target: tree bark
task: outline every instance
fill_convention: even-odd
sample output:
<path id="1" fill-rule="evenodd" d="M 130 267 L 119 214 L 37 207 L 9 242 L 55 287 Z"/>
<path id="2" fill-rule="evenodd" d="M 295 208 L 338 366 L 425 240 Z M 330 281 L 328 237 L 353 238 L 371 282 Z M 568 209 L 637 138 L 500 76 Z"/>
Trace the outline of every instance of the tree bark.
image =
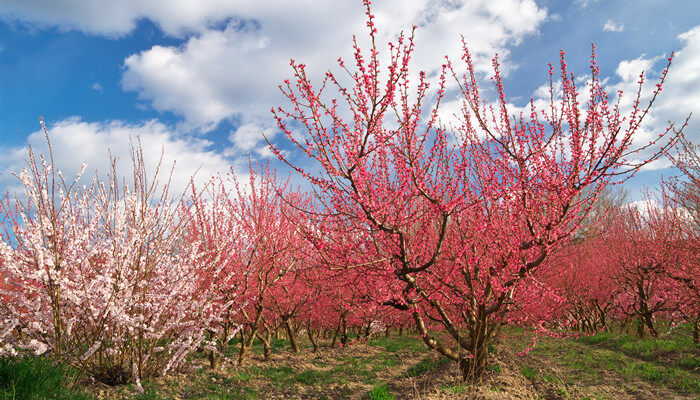
<path id="1" fill-rule="evenodd" d="M 318 348 L 317 342 L 318 336 L 314 337 L 314 334 L 311 329 L 310 325 L 311 324 L 307 325 L 307 335 L 312 345 L 313 350 L 311 350 L 315 353 L 317 352 Z"/>
<path id="2" fill-rule="evenodd" d="M 638 321 L 637 328 L 637 334 L 639 338 L 644 338 L 645 336 L 645 331 L 644 326 L 645 324 L 642 318 L 640 317 Z"/>
<path id="3" fill-rule="evenodd" d="M 215 348 L 212 350 L 208 350 L 207 352 L 207 356 L 210 364 L 210 368 L 213 370 L 217 370 L 219 368 L 220 362 L 220 355 L 218 351 L 216 349 L 216 342 L 214 333 L 210 331 L 208 334 L 209 340 L 214 340 L 214 344 Z"/>
<path id="4" fill-rule="evenodd" d="M 265 326 L 265 336 L 258 336 L 261 341 L 263 345 L 263 350 L 264 358 L 266 361 L 270 359 L 271 353 L 271 348 L 270 344 L 271 336 L 271 331 L 268 326 Z"/>
<path id="5" fill-rule="evenodd" d="M 290 317 L 285 317 L 283 319 L 286 330 L 290 341 L 291 347 L 294 353 L 298 353 L 299 349 L 297 341 L 296 332 L 293 328 L 290 322 Z"/>
<path id="6" fill-rule="evenodd" d="M 341 330 L 340 343 L 344 346 L 346 345 L 349 339 L 347 323 L 344 315 L 341 318 Z"/>
<path id="7" fill-rule="evenodd" d="M 241 342 L 239 356 L 238 361 L 238 365 L 243 365 L 248 351 L 252 345 L 255 338 L 262 319 L 262 306 L 260 305 L 255 308 L 257 313 L 256 317 L 254 321 L 251 325 L 251 331 L 249 336 L 246 340 L 245 333 L 245 329 L 241 329 Z"/>

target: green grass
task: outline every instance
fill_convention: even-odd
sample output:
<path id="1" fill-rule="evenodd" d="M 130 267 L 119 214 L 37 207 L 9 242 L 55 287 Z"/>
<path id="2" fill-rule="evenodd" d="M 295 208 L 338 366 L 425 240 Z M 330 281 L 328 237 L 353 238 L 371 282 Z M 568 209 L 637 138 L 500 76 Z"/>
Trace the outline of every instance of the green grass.
<path id="1" fill-rule="evenodd" d="M 534 379 L 537 375 L 537 371 L 535 368 L 526 365 L 522 367 L 520 372 L 525 378 L 530 379 Z"/>
<path id="2" fill-rule="evenodd" d="M 665 386 L 688 392 L 700 393 L 700 382 L 697 375 L 679 368 L 659 366 L 648 362 L 635 362 L 625 365 L 622 370 L 623 374 L 629 377 L 640 378 L 647 381 L 655 383 L 659 383 Z"/>
<path id="3" fill-rule="evenodd" d="M 681 358 L 674 362 L 674 365 L 684 369 L 693 370 L 699 370 L 700 368 L 700 358 L 691 356 L 687 357 Z"/>
<path id="4" fill-rule="evenodd" d="M 636 338 L 630 335 L 624 334 L 614 334 L 605 332 L 601 332 L 594 335 L 580 338 L 578 341 L 585 344 L 604 347 L 613 350 L 618 351 L 630 357 L 636 358 L 648 361 L 673 353 L 689 352 L 693 350 L 694 346 L 691 339 L 688 335 L 678 334 L 660 338 Z"/>
<path id="5" fill-rule="evenodd" d="M 92 397 L 72 388 L 72 383 L 75 379 L 75 373 L 66 367 L 55 364 L 44 358 L 25 357 L 27 358 L 0 358 L 0 400 L 26 400 L 54 399 L 77 400 L 88 400 Z"/>
<path id="6" fill-rule="evenodd" d="M 339 377 L 339 381 L 342 383 L 344 379 L 349 381 L 350 380 L 361 381 L 368 384 L 374 384 L 378 382 L 376 379 L 376 374 L 377 368 L 372 368 L 373 359 L 368 357 L 355 356 L 351 356 L 346 358 L 341 358 L 345 363 L 336 366 L 330 371 L 334 376 Z"/>
<path id="7" fill-rule="evenodd" d="M 454 394 L 464 394 L 468 392 L 471 386 L 467 383 L 456 383 L 454 384 L 446 384 L 442 385 L 441 389 L 446 392 Z"/>
<path id="8" fill-rule="evenodd" d="M 619 375 L 625 382 L 643 381 L 683 392 L 700 393 L 700 380 L 696 369 L 700 366 L 700 360 L 697 356 L 698 349 L 687 332 L 680 329 L 670 334 L 664 335 L 660 338 L 637 338 L 631 335 L 604 332 L 570 341 L 543 340 L 538 345 L 538 357 L 549 358 L 556 358 L 570 370 L 567 376 L 567 383 L 581 386 L 598 381 L 601 373 Z M 522 374 L 531 379 L 535 376 L 536 371 L 524 368 Z M 546 374 L 540 377 L 545 380 Z"/>
<path id="9" fill-rule="evenodd" d="M 132 399 L 137 400 L 159 400 L 162 398 L 160 395 L 156 386 L 148 382 L 144 382 L 142 386 L 144 388 L 144 392 L 131 397 Z M 136 389 L 134 385 L 129 385 L 130 390 L 128 391 L 131 393 L 135 393 Z"/>
<path id="10" fill-rule="evenodd" d="M 395 398 L 394 394 L 390 392 L 386 383 L 382 383 L 369 391 L 369 400 L 394 400 Z"/>
<path id="11" fill-rule="evenodd" d="M 296 371 L 292 368 L 288 366 L 282 366 L 278 367 L 269 367 L 262 369 L 250 369 L 256 371 L 260 375 L 272 381 L 273 384 L 278 387 L 288 387 L 294 384 Z"/>
<path id="12" fill-rule="evenodd" d="M 445 358 L 438 359 L 440 360 L 435 360 L 430 357 L 426 357 L 418 363 L 408 368 L 404 376 L 411 377 L 417 377 L 435 369 L 439 366 L 450 361 Z"/>
<path id="13" fill-rule="evenodd" d="M 492 365 L 487 366 L 487 369 L 495 373 L 500 373 L 502 372 L 502 368 L 500 365 L 496 364 Z"/>
<path id="14" fill-rule="evenodd" d="M 307 369 L 295 375 L 295 381 L 302 384 L 307 385 L 328 385 L 334 381 L 334 376 L 333 371 L 321 371 L 309 370 Z"/>
<path id="15" fill-rule="evenodd" d="M 412 336 L 405 336 L 399 337 L 395 336 L 390 338 L 382 337 L 369 341 L 369 344 L 375 346 L 383 347 L 386 351 L 394 353 L 400 351 L 428 351 L 424 343 L 420 340 Z"/>

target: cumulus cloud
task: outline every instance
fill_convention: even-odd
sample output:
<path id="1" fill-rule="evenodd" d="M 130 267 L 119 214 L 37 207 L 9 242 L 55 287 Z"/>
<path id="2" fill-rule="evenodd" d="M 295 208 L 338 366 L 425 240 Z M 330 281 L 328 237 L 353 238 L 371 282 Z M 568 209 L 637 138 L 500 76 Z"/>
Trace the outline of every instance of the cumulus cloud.
<path id="1" fill-rule="evenodd" d="M 669 123 L 674 123 L 676 128 L 680 128 L 690 113 L 694 114 L 684 132 L 687 138 L 692 142 L 700 141 L 700 121 L 697 117 L 700 113 L 700 25 L 678 36 L 684 44 L 682 48 L 675 53 L 674 60 L 666 79 L 663 89 L 640 131 L 638 137 L 639 143 L 647 143 L 656 137 L 668 127 Z M 623 61 L 618 66 L 616 73 L 621 79 L 614 89 L 625 92 L 621 104 L 622 110 L 629 110 L 632 106 L 638 87 L 637 83 L 640 71 L 646 71 L 647 81 L 651 83 L 659 74 L 665 65 L 665 59 L 669 55 L 661 55 L 650 58 L 643 55 L 636 59 Z M 667 168 L 671 166 L 671 162 L 664 158 L 645 167 L 646 170 Z M 641 93 L 641 101 L 643 105 L 650 100 L 655 85 L 648 84 Z"/>
<path id="2" fill-rule="evenodd" d="M 635 133 L 633 147 L 638 148 L 654 140 L 667 129 L 670 123 L 674 123 L 674 128 L 678 129 L 682 126 L 689 114 L 693 115 L 684 131 L 685 136 L 692 142 L 700 141 L 700 99 L 700 25 L 678 36 L 684 45 L 676 54 L 662 90 L 652 107 L 650 113 L 646 115 L 643 123 Z M 612 102 L 617 101 L 618 90 L 623 93 L 619 103 L 622 116 L 629 115 L 636 99 L 640 73 L 644 72 L 646 81 L 640 94 L 640 107 L 644 108 L 651 99 L 661 72 L 666 65 L 667 54 L 652 57 L 642 54 L 638 58 L 619 62 L 615 72 L 618 79 L 615 84 L 611 78 L 606 78 L 602 81 Z M 442 121 L 447 124 L 460 123 L 462 101 L 458 99 L 442 103 L 440 116 Z M 549 82 L 537 88 L 532 95 L 533 102 L 537 110 L 548 110 L 550 102 Z M 591 79 L 590 75 L 577 77 L 579 100 L 583 114 L 590 96 L 585 83 Z M 671 167 L 672 163 L 665 156 L 644 166 L 642 170 L 657 170 Z M 509 103 L 507 107 L 512 115 L 529 114 L 529 105 Z M 554 81 L 555 104 L 561 97 L 561 80 Z M 648 150 L 637 155 L 637 162 L 651 155 Z"/>
<path id="3" fill-rule="evenodd" d="M 167 179 L 174 162 L 171 190 L 173 194 L 183 193 L 193 175 L 200 184 L 215 174 L 229 172 L 231 162 L 211 148 L 211 142 L 197 138 L 185 138 L 162 124 L 153 120 L 135 124 L 128 124 L 122 121 L 100 122 L 86 122 L 74 116 L 49 126 L 48 133 L 51 143 L 56 168 L 61 170 L 67 179 L 72 179 L 80 169 L 83 163 L 87 163 L 87 177 L 98 171 L 103 179 L 109 170 L 108 151 L 119 160 L 117 173 L 124 177 L 129 177 L 131 172 L 130 143 L 136 143 L 140 140 L 144 153 L 144 159 L 148 172 L 153 174 L 162 153 L 162 167 L 159 178 L 163 184 Z M 19 173 L 26 165 L 27 147 L 0 147 L 0 186 L 14 190 L 18 189 L 18 182 L 11 173 Z M 26 137 L 36 154 L 49 154 L 43 131 L 37 131 Z"/>
<path id="4" fill-rule="evenodd" d="M 639 79 L 639 75 L 643 72 L 649 72 L 655 62 L 662 58 L 661 56 L 651 58 L 647 58 L 645 54 L 643 54 L 639 57 L 632 60 L 625 60 L 620 62 L 616 70 L 616 75 L 621 78 L 623 82 L 634 82 Z"/>
<path id="5" fill-rule="evenodd" d="M 124 90 L 137 92 L 138 96 L 157 110 L 171 112 L 182 117 L 181 129 L 206 132 L 218 126 L 224 120 L 234 120 L 242 125 L 254 124 L 262 130 L 271 129 L 270 107 L 285 103 L 278 88 L 283 79 L 290 76 L 289 60 L 293 58 L 307 65 L 310 77 L 321 77 L 329 68 L 336 70 L 338 56 L 352 62 L 352 34 L 356 32 L 362 45 L 366 36 L 364 9 L 357 2 L 330 2 L 310 0 L 302 2 L 259 2 L 237 2 L 236 16 L 223 27 L 204 27 L 180 46 L 156 46 L 125 58 L 122 83 Z M 437 73 L 445 54 L 461 55 L 460 35 L 464 37 L 476 59 L 477 69 L 490 69 L 490 60 L 496 52 L 501 54 L 506 72 L 513 68 L 507 61 L 508 48 L 535 33 L 548 14 L 531 0 L 430 1 L 426 0 L 395 0 L 376 3 L 373 8 L 379 30 L 379 46 L 396 39 L 399 32 L 417 24 L 416 49 L 413 59 L 414 68 L 427 69 L 430 77 Z M 231 135 L 233 143 L 244 150 L 253 148 L 263 138 L 259 133 Z"/>
<path id="6" fill-rule="evenodd" d="M 338 55 L 352 61 L 352 34 L 357 33 L 361 44 L 366 45 L 365 11 L 359 1 L 337 1 L 311 0 L 299 1 L 217 0 L 202 2 L 183 0 L 122 0 L 117 2 L 106 0 L 7 0 L 0 14 L 6 19 L 23 21 L 34 25 L 118 37 L 133 31 L 139 19 L 150 19 L 167 34 L 181 37 L 184 41 L 180 46 L 155 46 L 125 58 L 122 85 L 125 90 L 135 92 L 144 103 L 159 111 L 173 113 L 181 117 L 180 130 L 208 132 L 227 119 L 241 125 L 252 123 L 264 129 L 271 128 L 270 107 L 284 102 L 277 85 L 290 74 L 289 61 L 293 57 L 309 66 L 310 76 L 321 77 L 327 69 L 336 66 Z M 372 4 L 379 30 L 379 46 L 395 39 L 401 30 L 409 31 L 414 24 L 418 27 L 413 65 L 435 75 L 446 53 L 457 57 L 461 52 L 460 36 L 464 36 L 476 60 L 477 68 L 489 69 L 491 57 L 498 51 L 504 61 L 505 74 L 514 68 L 507 62 L 508 48 L 519 43 L 528 35 L 534 34 L 547 17 L 547 11 L 531 0 L 387 0 Z M 252 146 L 251 137 L 244 145 Z"/>
<path id="7" fill-rule="evenodd" d="M 63 30 L 77 30 L 87 33 L 115 37 L 124 36 L 134 29 L 139 19 L 149 19 L 158 25 L 168 35 L 183 35 L 226 20 L 247 8 L 256 7 L 255 3 L 246 4 L 236 1 L 216 0 L 200 1 L 178 0 L 122 0 L 118 1 L 108 0 L 5 0 L 0 15 L 7 20 L 17 20 L 41 27 L 57 27 Z"/>
<path id="8" fill-rule="evenodd" d="M 624 26 L 622 23 L 618 23 L 612 20 L 613 19 L 608 19 L 605 23 L 603 27 L 603 31 L 610 32 L 623 32 L 624 30 Z"/>

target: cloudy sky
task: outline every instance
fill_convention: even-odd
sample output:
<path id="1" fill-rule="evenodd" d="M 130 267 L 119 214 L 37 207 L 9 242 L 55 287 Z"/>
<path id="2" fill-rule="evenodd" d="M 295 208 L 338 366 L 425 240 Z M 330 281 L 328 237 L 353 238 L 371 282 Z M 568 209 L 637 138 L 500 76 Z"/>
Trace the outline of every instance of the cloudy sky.
<path id="1" fill-rule="evenodd" d="M 107 148 L 122 159 L 128 159 L 129 138 L 138 136 L 154 160 L 163 148 L 166 163 L 177 159 L 174 181 L 183 182 L 196 169 L 202 177 L 232 168 L 243 172 L 248 159 L 263 160 L 270 156 L 260 132 L 281 140 L 269 110 L 273 106 L 286 104 L 277 86 L 290 75 L 289 58 L 306 63 L 312 76 L 322 76 L 340 56 L 349 57 L 353 32 L 364 36 L 364 10 L 360 0 L 217 0 L 195 2 L 184 0 L 0 0 L 0 189 L 11 188 L 15 183 L 8 172 L 21 168 L 26 152 L 22 135 L 39 150 L 45 148 L 37 117 L 45 117 L 59 166 L 70 174 L 86 161 L 90 170 L 104 168 Z M 441 65 L 444 54 L 458 58 L 463 35 L 477 59 L 477 68 L 486 68 L 492 55 L 499 53 L 506 72 L 505 86 L 509 101 L 517 107 L 542 96 L 549 62 L 557 62 L 560 49 L 566 50 L 569 67 L 580 76 L 586 77 L 591 42 L 596 42 L 602 73 L 612 92 L 623 90 L 630 93 L 641 69 L 654 78 L 663 69 L 665 57 L 677 53 L 667 84 L 646 129 L 650 132 L 695 113 L 685 134 L 693 141 L 700 140 L 700 10 L 696 0 L 572 0 L 376 0 L 373 5 L 382 42 L 393 40 L 400 31 L 418 25 L 414 66 L 432 73 Z M 661 177 L 674 174 L 663 161 L 643 172 L 628 184 L 635 198 L 643 185 L 655 186 Z"/>

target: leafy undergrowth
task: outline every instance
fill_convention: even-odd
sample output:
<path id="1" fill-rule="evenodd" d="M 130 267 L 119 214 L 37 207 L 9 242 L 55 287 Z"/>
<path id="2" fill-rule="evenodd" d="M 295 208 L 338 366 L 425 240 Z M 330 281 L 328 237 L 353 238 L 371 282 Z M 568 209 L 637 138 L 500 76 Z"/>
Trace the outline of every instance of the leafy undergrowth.
<path id="1" fill-rule="evenodd" d="M 323 348 L 317 353 L 311 352 L 310 346 L 302 340 L 302 353 L 291 353 L 287 340 L 274 340 L 272 360 L 263 361 L 261 347 L 254 348 L 248 363 L 243 368 L 227 363 L 218 371 L 208 370 L 204 356 L 195 359 L 188 373 L 144 382 L 145 393 L 134 396 L 135 389 L 132 385 L 109 387 L 96 384 L 86 387 L 92 398 L 105 399 L 131 398 L 136 400 L 157 399 L 390 399 L 536 399 L 696 399 L 700 393 L 698 362 L 699 348 L 690 341 L 686 331 L 679 330 L 660 339 L 637 339 L 627 335 L 603 333 L 576 340 L 541 338 L 535 348 L 526 356 L 515 355 L 529 342 L 527 334 L 511 342 L 504 341 L 490 349 L 489 365 L 484 382 L 478 385 L 467 385 L 461 381 L 455 364 L 426 349 L 420 341 L 412 336 L 381 338 L 343 348 Z M 14 397 L 19 398 L 55 398 L 82 399 L 87 397 L 72 393 L 53 395 L 44 392 L 44 397 Z M 225 354 L 235 356 L 235 342 Z M 516 329 L 505 333 L 515 338 Z"/>

